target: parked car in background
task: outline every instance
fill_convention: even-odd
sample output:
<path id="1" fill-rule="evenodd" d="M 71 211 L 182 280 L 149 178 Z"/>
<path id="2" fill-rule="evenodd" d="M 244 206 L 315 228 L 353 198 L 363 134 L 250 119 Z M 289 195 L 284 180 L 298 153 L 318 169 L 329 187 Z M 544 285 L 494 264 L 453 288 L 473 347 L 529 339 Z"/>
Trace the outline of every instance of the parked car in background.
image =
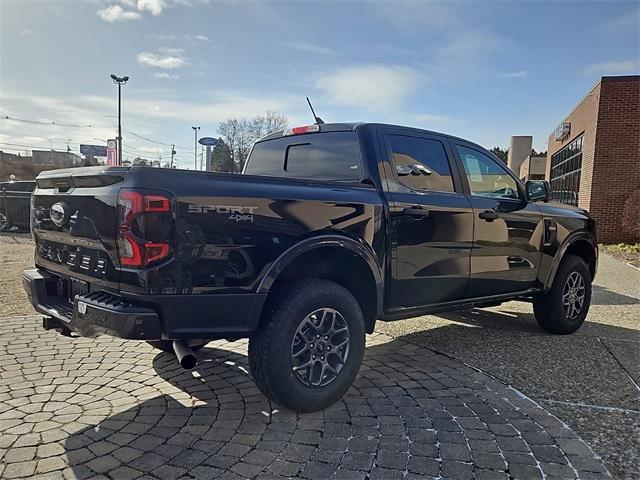
<path id="1" fill-rule="evenodd" d="M 23 231 L 29 231 L 30 218 L 29 214 L 30 196 L 36 186 L 36 180 L 30 180 L 24 181 L 14 181 L 0 182 L 0 231 L 10 231 L 14 230 Z"/>
<path id="2" fill-rule="evenodd" d="M 309 125 L 269 135 L 255 144 L 242 175 L 134 167 L 94 167 L 43 172 L 37 178 L 32 214 L 36 269 L 24 271 L 24 286 L 34 307 L 44 315 L 44 328 L 91 337 L 103 334 L 147 341 L 159 349 L 175 353 L 183 367 L 195 367 L 195 351 L 212 339 L 248 337 L 250 370 L 261 391 L 275 402 L 297 411 L 313 411 L 327 407 L 343 395 L 354 380 L 363 357 L 366 332 L 372 333 L 377 320 L 395 320 L 436 312 L 495 305 L 514 299 L 532 302 L 537 321 L 544 330 L 562 335 L 574 332 L 583 324 L 589 307 L 597 260 L 595 223 L 586 211 L 566 205 L 548 203 L 548 182 L 522 182 L 503 163 L 479 145 L 452 136 L 400 126 L 362 123 Z"/>

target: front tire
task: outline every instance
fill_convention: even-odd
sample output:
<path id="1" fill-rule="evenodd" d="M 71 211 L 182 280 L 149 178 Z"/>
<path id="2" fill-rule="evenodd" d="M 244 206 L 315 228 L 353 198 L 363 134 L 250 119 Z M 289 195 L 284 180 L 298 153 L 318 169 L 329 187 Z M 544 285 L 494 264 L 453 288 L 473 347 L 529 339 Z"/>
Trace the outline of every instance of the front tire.
<path id="1" fill-rule="evenodd" d="M 555 334 L 571 334 L 578 330 L 584 322 L 590 305 L 592 292 L 590 272 L 585 262 L 581 257 L 574 255 L 568 255 L 562 261 L 550 290 L 545 294 L 534 297 L 533 305 L 535 318 L 542 329 Z"/>
<path id="2" fill-rule="evenodd" d="M 277 403 L 296 412 L 311 412 L 324 409 L 340 399 L 352 384 L 358 372 L 364 352 L 365 338 L 364 318 L 358 302 L 349 291 L 337 283 L 320 279 L 304 279 L 282 286 L 267 307 L 261 328 L 249 341 L 249 365 L 256 384 L 265 396 Z"/>

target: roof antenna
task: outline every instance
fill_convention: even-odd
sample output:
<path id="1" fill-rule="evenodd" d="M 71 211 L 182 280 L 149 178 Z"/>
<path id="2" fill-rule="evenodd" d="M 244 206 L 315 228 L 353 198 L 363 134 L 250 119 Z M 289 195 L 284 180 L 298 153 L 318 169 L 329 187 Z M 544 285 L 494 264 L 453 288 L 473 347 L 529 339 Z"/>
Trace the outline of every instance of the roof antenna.
<path id="1" fill-rule="evenodd" d="M 307 95 L 306 99 L 309 106 L 313 115 L 314 119 L 316 124 L 321 125 L 325 123 L 320 117 L 316 116 L 315 112 L 308 96 Z"/>

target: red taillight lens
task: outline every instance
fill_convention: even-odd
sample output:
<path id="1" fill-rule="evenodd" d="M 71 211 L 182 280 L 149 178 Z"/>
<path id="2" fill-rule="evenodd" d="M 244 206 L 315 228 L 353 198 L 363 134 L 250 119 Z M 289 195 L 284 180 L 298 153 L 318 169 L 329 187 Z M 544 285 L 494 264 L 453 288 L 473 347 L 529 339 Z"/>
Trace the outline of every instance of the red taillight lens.
<path id="1" fill-rule="evenodd" d="M 154 214 L 170 213 L 170 201 L 167 197 L 156 194 L 146 194 L 142 192 L 130 190 L 121 190 L 118 196 L 118 202 L 116 243 L 120 262 L 123 266 L 138 268 L 145 267 L 154 262 L 170 256 L 171 250 L 170 243 L 141 238 L 140 232 L 134 232 L 135 223 L 140 220 L 144 221 L 148 218 L 146 214 Z"/>

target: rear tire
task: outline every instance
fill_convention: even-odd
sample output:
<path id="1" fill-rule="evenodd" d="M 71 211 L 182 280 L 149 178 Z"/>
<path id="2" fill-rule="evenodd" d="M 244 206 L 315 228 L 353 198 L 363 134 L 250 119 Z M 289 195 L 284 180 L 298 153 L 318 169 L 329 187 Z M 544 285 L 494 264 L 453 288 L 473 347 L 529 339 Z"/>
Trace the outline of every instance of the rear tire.
<path id="1" fill-rule="evenodd" d="M 173 340 L 156 340 L 152 341 L 147 341 L 148 344 L 159 350 L 169 353 L 174 353 L 173 346 Z M 193 340 L 188 342 L 191 348 L 194 352 L 199 350 L 205 346 L 209 342 L 204 342 L 200 340 Z"/>
<path id="2" fill-rule="evenodd" d="M 571 334 L 578 330 L 584 322 L 590 305 L 592 290 L 590 272 L 585 262 L 581 257 L 574 255 L 568 255 L 562 260 L 551 288 L 547 293 L 536 296 L 533 301 L 534 315 L 540 327 L 546 331 L 557 334 Z"/>
<path id="3" fill-rule="evenodd" d="M 266 307 L 260 330 L 249 340 L 249 365 L 256 384 L 263 394 L 273 401 L 296 412 L 311 412 L 324 409 L 340 399 L 350 387 L 358 373 L 364 352 L 365 338 L 364 318 L 358 302 L 348 290 L 337 283 L 320 279 L 305 279 L 283 285 Z"/>

